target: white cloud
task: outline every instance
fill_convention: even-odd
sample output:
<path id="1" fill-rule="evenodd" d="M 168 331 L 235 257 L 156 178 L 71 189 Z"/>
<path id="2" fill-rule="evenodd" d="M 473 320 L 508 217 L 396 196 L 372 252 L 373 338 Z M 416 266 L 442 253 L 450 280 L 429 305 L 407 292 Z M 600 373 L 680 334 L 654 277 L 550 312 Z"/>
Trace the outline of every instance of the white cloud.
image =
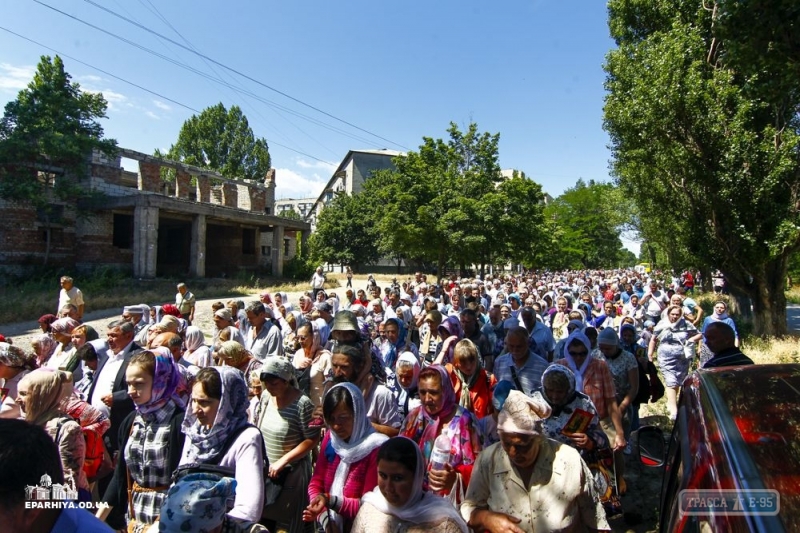
<path id="1" fill-rule="evenodd" d="M 276 190 L 275 199 L 296 198 L 315 198 L 319 196 L 327 182 L 328 178 L 323 178 L 316 174 L 310 177 L 287 168 L 276 168 Z"/>
<path id="2" fill-rule="evenodd" d="M 150 118 L 157 120 L 160 120 L 161 117 L 160 117 L 156 114 L 153 112 L 149 110 L 146 110 L 145 114 Z"/>
<path id="3" fill-rule="evenodd" d="M 95 75 L 84 75 L 77 78 L 82 81 L 93 82 L 100 82 L 104 79 L 100 77 Z"/>
<path id="4" fill-rule="evenodd" d="M 36 71 L 35 66 L 25 66 L 19 67 L 6 63 L 0 63 L 0 90 L 15 92 L 24 89 L 32 79 Z"/>
<path id="5" fill-rule="evenodd" d="M 317 161 L 307 161 L 299 157 L 296 161 L 297 166 L 301 168 L 308 169 L 321 169 L 327 171 L 330 175 L 335 171 L 339 164 Z"/>
<path id="6" fill-rule="evenodd" d="M 158 100 L 153 100 L 153 104 L 160 109 L 166 111 L 170 111 L 172 108 L 170 106 L 165 103 Z"/>

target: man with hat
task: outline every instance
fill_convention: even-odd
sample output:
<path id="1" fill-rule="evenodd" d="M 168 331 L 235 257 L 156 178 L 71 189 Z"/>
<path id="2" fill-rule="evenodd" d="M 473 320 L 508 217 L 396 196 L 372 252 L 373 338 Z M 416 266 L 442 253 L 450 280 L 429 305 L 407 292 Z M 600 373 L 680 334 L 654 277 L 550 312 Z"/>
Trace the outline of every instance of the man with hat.
<path id="1" fill-rule="evenodd" d="M 144 310 L 141 305 L 132 305 L 123 307 L 122 320 L 129 322 L 134 326 L 134 336 L 137 336 L 147 324 L 144 320 Z"/>

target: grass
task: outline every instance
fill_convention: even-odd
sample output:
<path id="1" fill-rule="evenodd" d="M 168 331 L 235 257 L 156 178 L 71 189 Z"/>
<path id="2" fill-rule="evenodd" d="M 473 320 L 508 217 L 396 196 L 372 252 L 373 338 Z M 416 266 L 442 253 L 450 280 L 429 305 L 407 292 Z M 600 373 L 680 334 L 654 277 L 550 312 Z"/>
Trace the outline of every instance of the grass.
<path id="1" fill-rule="evenodd" d="M 800 304 L 800 287 L 793 287 L 785 292 L 786 296 L 787 303 L 796 304 Z"/>
<path id="2" fill-rule="evenodd" d="M 295 282 L 245 273 L 232 279 L 203 279 L 189 280 L 167 279 L 143 280 L 130 278 L 114 270 L 99 269 L 89 275 L 75 276 L 75 284 L 83 293 L 87 303 L 86 311 L 115 308 L 138 303 L 156 304 L 174 302 L 177 282 L 185 280 L 190 290 L 200 299 L 231 296 L 248 296 L 266 288 L 273 292 L 280 291 L 291 292 L 309 290 L 309 281 Z M 0 324 L 38 319 L 41 315 L 56 312 L 58 297 L 60 272 L 51 271 L 26 278 L 4 276 L 0 281 Z M 333 280 L 327 286 L 338 287 L 338 280 Z"/>

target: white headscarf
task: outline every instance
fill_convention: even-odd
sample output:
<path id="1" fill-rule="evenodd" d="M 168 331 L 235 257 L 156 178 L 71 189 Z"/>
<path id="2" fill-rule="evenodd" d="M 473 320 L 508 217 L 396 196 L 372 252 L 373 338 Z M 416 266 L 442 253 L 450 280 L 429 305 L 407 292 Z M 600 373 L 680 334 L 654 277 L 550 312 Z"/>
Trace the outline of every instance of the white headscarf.
<path id="1" fill-rule="evenodd" d="M 394 516 L 401 520 L 415 524 L 438 522 L 445 518 L 451 518 L 458 524 L 463 533 L 469 533 L 466 523 L 450 501 L 442 497 L 423 490 L 423 482 L 425 470 L 425 459 L 419 446 L 413 441 L 405 437 L 394 437 L 394 439 L 406 439 L 413 447 L 416 452 L 416 468 L 414 472 L 413 492 L 407 502 L 401 507 L 397 507 L 389 503 L 383 495 L 378 486 L 363 496 L 362 503 L 368 503 L 384 514 Z"/>
<path id="2" fill-rule="evenodd" d="M 326 394 L 326 396 L 338 388 L 344 388 L 351 397 L 353 406 L 353 430 L 347 442 L 341 439 L 334 431 L 330 431 L 330 443 L 336 453 L 341 459 L 336 469 L 333 482 L 330 491 L 330 495 L 342 498 L 345 484 L 351 465 L 366 457 L 389 438 L 387 436 L 376 432 L 366 414 L 366 409 L 363 394 L 359 388 L 351 383 L 340 383 L 331 388 Z M 341 530 L 343 526 L 343 518 L 337 513 L 332 511 L 334 519 Z"/>
<path id="3" fill-rule="evenodd" d="M 581 330 L 576 330 L 570 334 L 565 343 L 563 355 L 567 362 L 569 367 L 574 372 L 576 383 L 576 389 L 580 392 L 584 391 L 583 379 L 584 373 L 588 367 L 592 359 L 591 352 L 591 342 L 585 334 Z M 568 348 L 576 339 L 586 347 L 587 355 L 579 369 L 569 352 Z"/>
<path id="4" fill-rule="evenodd" d="M 532 435 L 538 435 L 542 433 L 541 429 L 542 421 L 550 416 L 552 409 L 539 391 L 535 391 L 531 398 L 518 390 L 511 390 L 508 395 L 498 416 L 497 428 L 499 432 Z"/>

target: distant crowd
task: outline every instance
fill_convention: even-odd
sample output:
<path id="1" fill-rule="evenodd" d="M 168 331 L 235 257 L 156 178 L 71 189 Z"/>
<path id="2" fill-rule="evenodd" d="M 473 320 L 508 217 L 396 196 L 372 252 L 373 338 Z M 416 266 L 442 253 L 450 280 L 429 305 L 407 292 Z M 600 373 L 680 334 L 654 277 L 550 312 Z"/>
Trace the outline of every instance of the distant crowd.
<path id="1" fill-rule="evenodd" d="M 721 299 L 707 317 L 692 296 L 697 278 L 689 272 L 667 278 L 631 270 L 532 272 L 430 281 L 422 274 L 381 287 L 372 275 L 363 288 L 352 287 L 352 270 L 344 289 L 328 292 L 323 269 L 316 270 L 308 292 L 292 303 L 286 293 L 263 292 L 256 301 L 223 300 L 213 304 L 214 326 L 208 336 L 193 324 L 196 301 L 184 284 L 178 285 L 174 305 L 127 305 L 102 335 L 82 322 L 86 304 L 71 278 L 62 278 L 57 314 L 40 318 L 42 332 L 29 348 L 0 341 L 0 433 L 41 445 L 41 457 L 20 454 L 19 447 L 0 445 L 0 490 L 11 496 L 0 501 L 0 514 L 23 531 L 32 519 L 80 523 L 79 531 L 201 531 L 459 531 L 610 530 L 607 517 L 621 512 L 621 497 L 627 490 L 624 467 L 631 432 L 639 426 L 639 407 L 666 394 L 670 417 L 675 418 L 677 394 L 691 368 L 753 363 L 739 351 L 736 327 Z M 28 509 L 18 512 L 44 474 L 73 490 L 75 501 L 103 503 L 94 517 L 81 510 Z"/>

